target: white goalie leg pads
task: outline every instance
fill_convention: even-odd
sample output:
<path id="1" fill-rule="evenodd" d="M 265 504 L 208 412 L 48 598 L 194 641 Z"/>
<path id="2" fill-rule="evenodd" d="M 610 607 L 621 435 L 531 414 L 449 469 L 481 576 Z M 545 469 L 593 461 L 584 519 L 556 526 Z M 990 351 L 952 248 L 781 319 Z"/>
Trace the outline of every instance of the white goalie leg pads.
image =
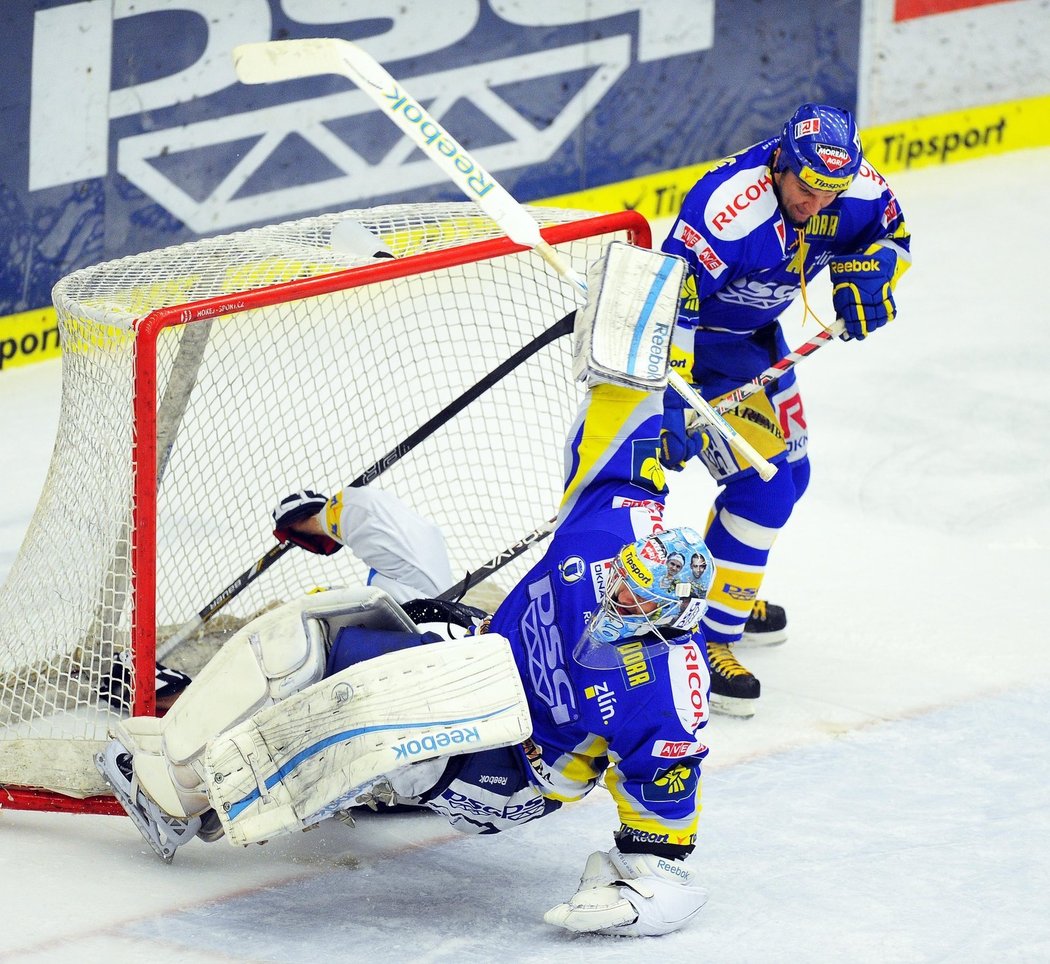
<path id="1" fill-rule="evenodd" d="M 135 718 L 122 722 L 113 733 L 133 754 L 133 767 L 141 789 L 167 813 L 181 817 L 196 816 L 211 807 L 204 786 L 202 755 L 209 740 L 251 716 L 256 710 L 275 704 L 323 677 L 329 640 L 337 626 L 351 624 L 415 631 L 415 627 L 395 603 L 379 590 L 354 588 L 316 593 L 299 598 L 251 620 L 227 641 L 163 719 Z"/>
<path id="2" fill-rule="evenodd" d="M 599 933 L 617 936 L 657 936 L 675 931 L 697 915 L 707 900 L 707 894 L 696 884 L 695 873 L 680 862 L 648 854 L 624 854 L 614 847 L 610 852 L 595 852 L 588 858 L 578 891 L 569 900 L 549 910 L 544 916 L 546 922 L 579 933 Z"/>
<path id="3" fill-rule="evenodd" d="M 578 380 L 595 379 L 650 391 L 662 390 L 667 386 L 671 344 L 686 265 L 682 258 L 616 241 L 610 243 L 604 256 L 592 265 L 588 272 L 588 301 L 578 312 L 574 328 L 574 374 Z"/>
<path id="4" fill-rule="evenodd" d="M 209 743 L 204 759 L 208 794 L 232 844 L 247 844 L 305 828 L 352 805 L 367 788 L 412 763 L 521 742 L 531 734 L 531 722 L 521 681 L 507 639 L 491 634 L 406 649 L 359 663 L 327 678 L 278 705 L 266 709 Z"/>

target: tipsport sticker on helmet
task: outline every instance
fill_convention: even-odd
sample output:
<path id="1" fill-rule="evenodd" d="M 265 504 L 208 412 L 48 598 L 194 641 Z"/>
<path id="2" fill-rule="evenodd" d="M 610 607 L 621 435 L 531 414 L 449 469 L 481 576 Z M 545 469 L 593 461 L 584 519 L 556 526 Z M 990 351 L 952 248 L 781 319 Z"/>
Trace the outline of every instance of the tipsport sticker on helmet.
<path id="1" fill-rule="evenodd" d="M 637 585 L 647 588 L 654 584 L 654 572 L 643 562 L 641 557 L 634 545 L 628 545 L 621 550 L 619 558 L 625 571 Z M 643 547 L 643 554 L 648 547 L 648 542 Z"/>
<path id="2" fill-rule="evenodd" d="M 806 166 L 800 170 L 799 178 L 809 186 L 817 190 L 833 192 L 840 192 L 848 188 L 853 181 L 853 177 L 849 175 L 838 177 L 825 176 L 810 167 Z"/>

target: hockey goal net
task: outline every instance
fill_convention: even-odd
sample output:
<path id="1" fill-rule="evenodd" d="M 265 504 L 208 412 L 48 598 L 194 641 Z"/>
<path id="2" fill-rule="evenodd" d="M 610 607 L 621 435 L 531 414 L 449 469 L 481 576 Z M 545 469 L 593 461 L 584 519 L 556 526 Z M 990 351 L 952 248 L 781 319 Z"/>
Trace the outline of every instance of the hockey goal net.
<path id="1" fill-rule="evenodd" d="M 504 360 L 576 307 L 577 293 L 533 254 L 513 244 L 473 204 L 393 205 L 318 217 L 185 244 L 83 269 L 62 280 L 53 291 L 63 343 L 63 393 L 57 440 L 43 494 L 0 597 L 0 806 L 117 812 L 90 760 L 119 715 L 153 713 L 156 649 L 273 545 L 270 512 L 279 497 L 306 486 L 329 494 L 355 478 Z M 562 444 L 580 395 L 571 378 L 570 338 L 559 338 L 526 359 L 477 400 L 380 474 L 376 481 L 444 528 L 455 572 L 468 572 L 543 523 L 555 512 L 562 484 Z M 257 613 L 314 587 L 363 583 L 368 574 L 349 551 L 323 558 L 295 549 L 266 571 L 165 662 L 193 673 L 229 632 Z M 652 243 L 642 216 L 534 208 L 545 238 L 582 269 L 615 238 Z M 367 227 L 394 253 L 396 259 L 370 260 L 340 247 L 338 224 L 350 218 Z M 101 698 L 120 653 L 128 654 L 132 684 L 120 706 Z M 530 564 L 530 552 L 495 576 L 506 586 Z"/>

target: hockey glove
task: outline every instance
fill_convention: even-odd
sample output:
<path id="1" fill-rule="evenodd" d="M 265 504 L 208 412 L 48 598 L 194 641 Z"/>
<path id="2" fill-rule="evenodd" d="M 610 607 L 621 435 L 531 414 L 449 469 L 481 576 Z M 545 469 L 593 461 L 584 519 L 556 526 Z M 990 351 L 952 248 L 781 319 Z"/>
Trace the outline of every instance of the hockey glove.
<path id="1" fill-rule="evenodd" d="M 274 526 L 274 536 L 282 543 L 289 542 L 312 553 L 322 555 L 330 555 L 342 548 L 342 544 L 322 533 L 304 532 L 293 528 L 294 524 L 316 515 L 325 507 L 328 497 L 308 489 L 304 489 L 283 498 L 273 512 Z"/>
<path id="2" fill-rule="evenodd" d="M 543 916 L 547 923 L 580 933 L 599 933 L 618 936 L 656 936 L 676 931 L 695 916 L 706 902 L 707 896 L 696 883 L 694 873 L 681 862 L 647 854 L 621 853 L 616 847 L 608 852 L 595 852 L 588 858 L 578 891 L 565 903 L 559 904 Z"/>
<path id="3" fill-rule="evenodd" d="M 707 446 L 709 442 L 708 436 L 702 429 L 692 430 L 687 429 L 685 421 L 685 408 L 675 405 L 669 396 L 660 437 L 660 460 L 664 467 L 673 471 L 681 471 L 689 459 L 699 455 Z"/>
<path id="4" fill-rule="evenodd" d="M 893 248 L 873 243 L 861 254 L 838 256 L 831 259 L 830 268 L 833 285 L 833 304 L 837 314 L 845 323 L 846 335 L 851 339 L 861 340 L 893 319 L 896 313 L 892 289 L 898 274 L 898 252 Z"/>

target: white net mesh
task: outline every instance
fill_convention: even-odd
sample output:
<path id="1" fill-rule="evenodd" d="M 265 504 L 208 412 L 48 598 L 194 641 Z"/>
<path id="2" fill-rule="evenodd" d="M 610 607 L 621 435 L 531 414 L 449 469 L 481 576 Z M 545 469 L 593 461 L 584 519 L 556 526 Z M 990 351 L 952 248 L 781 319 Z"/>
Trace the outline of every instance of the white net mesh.
<path id="1" fill-rule="evenodd" d="M 527 251 L 320 294 L 291 290 L 278 303 L 163 329 L 157 341 L 157 399 L 138 399 L 139 409 L 156 409 L 159 481 L 156 520 L 156 640 L 159 645 L 273 545 L 270 512 L 279 497 L 306 486 L 329 494 L 352 480 L 509 356 L 576 306 L 576 292 Z M 399 259 L 499 237 L 502 232 L 471 204 L 392 206 L 310 219 L 182 245 L 85 269 L 62 280 L 53 292 L 63 340 L 63 397 L 58 438 L 47 482 L 22 549 L 0 594 L 0 784 L 45 786 L 78 796 L 102 790 L 89 758 L 120 709 L 99 697 L 117 654 L 129 647 L 136 585 L 129 554 L 133 489 L 134 377 L 140 321 L 152 310 L 221 297 L 239 304 L 237 294 L 374 262 L 332 247 L 332 226 L 351 216 L 379 235 Z M 553 515 L 561 492 L 563 437 L 579 398 L 570 374 L 569 339 L 562 338 L 534 355 L 376 480 L 443 527 L 455 571 L 470 571 Z M 353 585 L 368 575 L 347 550 L 326 559 L 293 549 L 227 606 L 208 628 L 236 625 L 266 607 L 318 585 Z M 542 226 L 587 220 L 560 249 L 579 269 L 597 258 L 613 235 L 609 224 L 583 212 L 533 209 Z M 506 587 L 530 564 L 530 553 L 493 578 Z M 195 651 L 189 646 L 166 660 L 177 667 Z"/>

